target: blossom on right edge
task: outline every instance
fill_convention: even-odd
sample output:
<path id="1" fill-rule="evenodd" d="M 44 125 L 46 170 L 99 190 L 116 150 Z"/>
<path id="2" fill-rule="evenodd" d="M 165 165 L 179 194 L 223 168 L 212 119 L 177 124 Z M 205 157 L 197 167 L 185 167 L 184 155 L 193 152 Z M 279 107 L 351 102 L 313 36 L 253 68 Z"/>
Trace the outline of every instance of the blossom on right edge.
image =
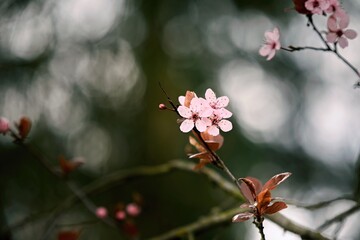
<path id="1" fill-rule="evenodd" d="M 357 34 L 354 30 L 350 29 L 346 29 L 348 26 L 350 21 L 348 15 L 344 14 L 339 16 L 334 14 L 328 18 L 327 25 L 329 31 L 326 36 L 326 38 L 327 42 L 332 43 L 338 43 L 341 48 L 344 48 L 348 46 L 348 40 L 346 39 L 352 39 L 356 38 Z"/>
<path id="2" fill-rule="evenodd" d="M 265 34 L 265 41 L 264 45 L 260 48 L 259 53 L 261 56 L 266 57 L 267 57 L 267 60 L 271 60 L 274 57 L 277 50 L 280 50 L 281 46 L 280 41 L 280 33 L 278 28 L 274 28 L 274 30 L 272 31 L 266 31 Z"/>

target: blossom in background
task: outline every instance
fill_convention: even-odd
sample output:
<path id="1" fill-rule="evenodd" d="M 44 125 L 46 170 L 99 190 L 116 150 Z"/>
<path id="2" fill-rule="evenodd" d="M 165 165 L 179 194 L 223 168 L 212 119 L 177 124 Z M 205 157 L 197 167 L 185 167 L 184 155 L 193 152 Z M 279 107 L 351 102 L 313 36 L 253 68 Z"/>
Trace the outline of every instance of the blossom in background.
<path id="1" fill-rule="evenodd" d="M 340 3 L 338 0 L 328 0 L 329 6 L 325 11 L 325 12 L 330 14 L 339 12 L 343 12 L 345 11 L 341 8 Z"/>
<path id="2" fill-rule="evenodd" d="M 101 219 L 106 218 L 108 213 L 107 209 L 104 207 L 99 207 L 95 210 L 97 211 L 95 212 L 97 217 Z"/>
<path id="3" fill-rule="evenodd" d="M 326 36 L 326 38 L 327 42 L 331 43 L 335 43 L 337 42 L 340 46 L 340 47 L 344 48 L 348 46 L 348 40 L 346 39 L 352 39 L 356 38 L 357 34 L 354 30 L 350 29 L 345 29 L 348 27 L 349 23 L 349 17 L 346 15 L 339 16 L 333 15 L 328 18 L 327 25 L 329 31 Z"/>
<path id="4" fill-rule="evenodd" d="M 141 213 L 141 209 L 139 205 L 135 203 L 129 203 L 126 207 L 126 211 L 130 216 L 134 216 L 134 217 L 139 215 Z"/>
<path id="5" fill-rule="evenodd" d="M 125 211 L 120 210 L 116 212 L 115 217 L 116 219 L 121 221 L 125 219 L 126 218 L 126 214 Z"/>
<path id="6" fill-rule="evenodd" d="M 0 117 L 0 134 L 4 134 L 5 135 L 10 129 L 9 124 L 9 120 L 3 117 Z"/>
<path id="7" fill-rule="evenodd" d="M 280 35 L 279 30 L 278 28 L 274 28 L 274 30 L 265 32 L 265 44 L 260 48 L 259 53 L 261 56 L 266 57 L 267 55 L 267 60 L 271 60 L 275 55 L 276 51 L 280 49 L 281 47 L 280 40 Z"/>
<path id="8" fill-rule="evenodd" d="M 305 2 L 305 8 L 308 10 L 313 14 L 320 14 L 320 15 L 330 7 L 330 3 L 329 0 L 309 0 Z"/>
<path id="9" fill-rule="evenodd" d="M 250 177 L 238 179 L 241 181 L 241 190 L 247 201 L 239 207 L 245 209 L 245 211 L 234 216 L 232 219 L 233 222 L 242 222 L 248 220 L 253 217 L 261 218 L 264 214 L 272 214 L 277 212 L 283 209 L 287 208 L 286 203 L 280 200 L 272 198 L 270 191 L 274 189 L 291 175 L 288 171 L 274 176 L 262 186 L 262 183 L 258 179 Z"/>

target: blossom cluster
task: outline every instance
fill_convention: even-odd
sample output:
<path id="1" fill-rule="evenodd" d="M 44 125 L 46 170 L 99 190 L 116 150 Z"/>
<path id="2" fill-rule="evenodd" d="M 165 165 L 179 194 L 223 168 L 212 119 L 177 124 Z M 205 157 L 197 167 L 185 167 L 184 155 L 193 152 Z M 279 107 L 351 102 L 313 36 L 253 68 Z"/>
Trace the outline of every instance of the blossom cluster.
<path id="1" fill-rule="evenodd" d="M 182 118 L 183 116 L 182 122 L 180 126 L 180 130 L 185 133 L 191 131 L 195 127 L 199 132 L 203 132 L 207 131 L 210 135 L 215 136 L 219 135 L 220 131 L 218 130 L 220 129 L 225 132 L 229 132 L 232 128 L 232 124 L 228 119 L 233 115 L 230 111 L 226 109 L 229 103 L 229 98 L 226 96 L 224 96 L 217 98 L 214 92 L 210 89 L 206 89 L 205 98 L 198 97 L 194 92 L 187 91 L 185 96 L 181 96 L 178 98 L 180 105 L 177 109 L 177 111 Z"/>
<path id="2" fill-rule="evenodd" d="M 348 39 L 353 39 L 357 37 L 357 32 L 351 29 L 347 29 L 350 23 L 350 19 L 347 13 L 343 9 L 340 4 L 339 0 L 293 0 L 295 6 L 294 8 L 298 13 L 303 14 L 310 16 L 314 14 L 319 15 L 328 16 L 327 23 L 327 31 L 323 31 L 326 35 L 324 39 L 327 43 L 332 44 L 338 44 L 342 48 L 346 48 L 348 45 Z M 260 48 L 259 53 L 262 57 L 267 57 L 267 60 L 271 60 L 275 55 L 276 51 L 281 50 L 280 36 L 280 32 L 278 28 L 274 28 L 273 31 L 265 31 L 265 41 L 264 45 Z"/>

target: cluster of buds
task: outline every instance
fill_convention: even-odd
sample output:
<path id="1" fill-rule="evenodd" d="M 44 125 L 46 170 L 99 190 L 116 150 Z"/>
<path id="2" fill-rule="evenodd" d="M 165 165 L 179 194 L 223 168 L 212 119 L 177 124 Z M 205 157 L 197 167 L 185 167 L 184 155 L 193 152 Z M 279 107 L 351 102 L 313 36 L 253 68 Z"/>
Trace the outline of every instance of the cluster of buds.
<path id="1" fill-rule="evenodd" d="M 103 206 L 99 206 L 96 210 L 95 213 L 98 218 L 103 219 L 108 217 L 112 215 L 112 217 L 118 221 L 122 226 L 124 233 L 132 237 L 138 236 L 139 231 L 135 222 L 135 218 L 141 214 L 143 201 L 142 196 L 137 193 L 133 193 L 133 201 L 129 203 L 125 204 L 122 202 L 117 203 L 111 212 L 113 213 L 109 215 L 109 209 Z"/>

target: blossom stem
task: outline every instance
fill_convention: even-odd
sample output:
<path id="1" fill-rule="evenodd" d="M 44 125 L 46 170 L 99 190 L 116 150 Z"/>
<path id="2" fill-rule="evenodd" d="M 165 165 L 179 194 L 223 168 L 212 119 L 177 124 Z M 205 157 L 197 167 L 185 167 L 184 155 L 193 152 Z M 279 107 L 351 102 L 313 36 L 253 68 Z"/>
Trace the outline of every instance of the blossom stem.
<path id="1" fill-rule="evenodd" d="M 331 49 L 323 48 L 314 47 L 308 46 L 300 47 L 290 46 L 292 45 L 288 46 L 288 48 L 282 47 L 280 48 L 283 50 L 290 52 L 305 50 L 309 50 L 322 51 L 326 52 L 331 51 Z"/>
<path id="2" fill-rule="evenodd" d="M 241 193 L 242 193 L 239 181 L 236 178 L 229 169 L 221 158 L 211 149 L 202 137 L 199 131 L 195 129 L 193 130 L 202 143 L 203 145 L 206 149 L 212 156 L 214 160 L 214 165 L 218 167 L 224 171 L 236 185 L 239 189 Z"/>
<path id="3" fill-rule="evenodd" d="M 261 240 L 266 240 L 265 236 L 263 223 L 264 219 L 262 216 L 257 216 L 253 218 L 255 219 L 254 220 L 253 222 L 255 226 L 259 229 L 259 232 L 261 236 Z"/>

